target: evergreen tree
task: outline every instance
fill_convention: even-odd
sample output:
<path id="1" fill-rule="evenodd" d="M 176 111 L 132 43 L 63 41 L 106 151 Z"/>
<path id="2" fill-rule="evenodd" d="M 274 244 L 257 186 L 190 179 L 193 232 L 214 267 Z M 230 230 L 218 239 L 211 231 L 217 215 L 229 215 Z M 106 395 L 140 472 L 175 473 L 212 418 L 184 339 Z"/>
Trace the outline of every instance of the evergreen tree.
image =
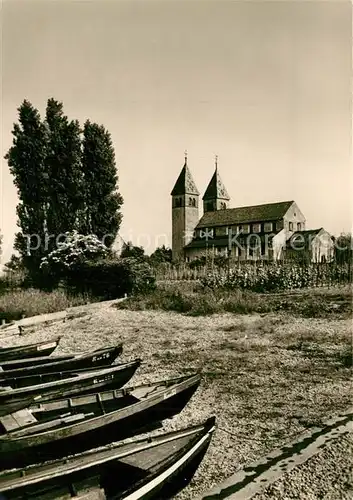
<path id="1" fill-rule="evenodd" d="M 120 227 L 122 216 L 119 210 L 123 202 L 121 195 L 117 192 L 117 183 L 118 179 L 115 161 L 115 155 L 114 150 L 109 132 L 102 126 L 87 120 L 84 125 L 83 136 L 83 150 L 82 163 L 84 175 L 84 182 L 83 191 L 85 202 L 85 212 L 83 224 L 79 231 L 84 234 L 95 234 L 106 246 L 110 247 L 114 241 Z"/>
<path id="2" fill-rule="evenodd" d="M 48 153 L 46 159 L 47 170 L 50 180 L 48 196 L 49 207 L 48 214 L 48 229 L 51 235 L 55 236 L 77 229 L 83 206 L 81 152 L 81 146 L 80 127 L 78 121 L 69 121 L 63 112 L 63 104 L 50 98 L 47 103 L 46 114 L 46 124 L 48 132 Z M 56 238 L 52 238 L 48 251 L 52 250 Z"/>
<path id="3" fill-rule="evenodd" d="M 46 169 L 47 137 L 46 129 L 41 120 L 38 110 L 33 107 L 26 99 L 18 109 L 19 115 L 19 123 L 14 125 L 13 132 L 13 144 L 6 155 L 10 171 L 14 177 L 14 182 L 18 190 L 19 203 L 17 207 L 18 225 L 21 231 L 16 234 L 14 246 L 19 252 L 26 268 L 30 270 L 38 269 L 41 259 L 44 254 L 48 235 L 47 220 L 46 216 L 48 207 L 48 174 Z"/>

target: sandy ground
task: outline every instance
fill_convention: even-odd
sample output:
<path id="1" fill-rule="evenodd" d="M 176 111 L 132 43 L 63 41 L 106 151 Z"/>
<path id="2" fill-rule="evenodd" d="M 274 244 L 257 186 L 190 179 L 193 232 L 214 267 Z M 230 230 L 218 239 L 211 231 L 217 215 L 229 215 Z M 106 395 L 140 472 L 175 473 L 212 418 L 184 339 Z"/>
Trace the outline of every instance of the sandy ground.
<path id="1" fill-rule="evenodd" d="M 123 361 L 141 357 L 143 364 L 130 383 L 136 384 L 198 371 L 203 371 L 203 380 L 201 386 L 181 414 L 165 422 L 161 432 L 177 429 L 202 421 L 211 415 L 216 414 L 218 427 L 208 451 L 193 480 L 176 498 L 183 500 L 193 498 L 228 477 L 246 464 L 259 458 L 273 449 L 286 443 L 312 425 L 319 426 L 321 422 L 347 408 L 351 402 L 351 369 L 344 364 L 342 354 L 351 342 L 351 320 L 318 320 L 277 316 L 237 316 L 228 314 L 208 317 L 189 317 L 178 314 L 149 311 L 135 312 L 120 310 L 110 304 L 102 304 L 88 313 L 65 322 L 38 328 L 24 337 L 0 338 L 2 345 L 13 345 L 47 339 L 58 334 L 63 336 L 56 354 L 82 351 L 124 342 Z M 323 496 L 310 476 L 320 467 L 314 461 L 314 466 L 308 465 L 305 473 L 293 471 L 285 482 L 272 487 L 271 491 L 261 498 L 286 498 L 335 499 L 344 498 L 349 488 L 345 481 L 337 481 L 337 496 Z M 337 444 L 340 451 L 333 450 L 326 453 L 333 455 L 340 453 L 340 463 L 333 459 L 330 466 L 331 475 L 326 474 L 328 482 L 339 476 L 339 470 L 347 470 L 348 459 L 346 445 Z M 309 484 L 307 491 L 295 474 L 299 474 Z M 322 465 L 326 460 L 325 450 L 316 458 Z M 306 492 L 298 497 L 298 491 Z"/>

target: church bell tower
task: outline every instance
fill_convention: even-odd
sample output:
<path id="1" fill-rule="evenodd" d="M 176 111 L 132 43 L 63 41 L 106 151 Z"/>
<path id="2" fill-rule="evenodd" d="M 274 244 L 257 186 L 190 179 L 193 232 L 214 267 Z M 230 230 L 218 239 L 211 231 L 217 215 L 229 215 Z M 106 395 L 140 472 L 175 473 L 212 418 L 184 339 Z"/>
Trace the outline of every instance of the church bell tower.
<path id="1" fill-rule="evenodd" d="M 204 213 L 207 212 L 220 210 L 229 208 L 229 204 L 230 198 L 226 189 L 220 177 L 218 170 L 218 158 L 216 155 L 215 160 L 215 171 L 211 179 L 203 197 L 203 203 Z"/>
<path id="2" fill-rule="evenodd" d="M 171 193 L 172 199 L 172 255 L 173 261 L 184 261 L 185 257 L 184 252 L 184 246 L 188 244 L 192 239 L 194 230 L 199 220 L 199 193 L 188 166 L 187 161 L 187 154 L 185 151 L 185 160 L 184 165 Z"/>

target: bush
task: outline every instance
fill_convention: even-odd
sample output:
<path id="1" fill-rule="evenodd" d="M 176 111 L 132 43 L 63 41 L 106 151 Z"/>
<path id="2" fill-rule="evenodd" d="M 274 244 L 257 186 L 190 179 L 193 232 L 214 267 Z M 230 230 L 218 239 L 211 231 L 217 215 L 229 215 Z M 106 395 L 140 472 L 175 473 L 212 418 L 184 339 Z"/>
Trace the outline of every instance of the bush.
<path id="1" fill-rule="evenodd" d="M 146 292 L 155 288 L 155 280 L 151 273 L 151 268 L 147 263 L 138 259 L 130 258 L 122 259 L 103 259 L 96 261 L 91 261 L 83 262 L 71 268 L 67 276 L 66 282 L 67 290 L 72 294 L 83 293 L 91 295 L 104 300 L 109 300 L 121 297 L 125 294 Z"/>
<path id="2" fill-rule="evenodd" d="M 65 241 L 61 243 L 58 247 L 46 256 L 42 258 L 39 271 L 31 274 L 30 279 L 41 288 L 50 290 L 56 287 L 61 280 L 65 280 L 70 273 L 71 275 L 71 270 L 77 268 L 87 261 L 92 261 L 107 257 L 109 254 L 109 249 L 93 234 L 87 235 L 83 235 L 75 231 L 65 233 Z"/>
<path id="3" fill-rule="evenodd" d="M 165 289 L 157 289 L 152 293 L 144 296 L 138 295 L 116 305 L 119 309 L 142 310 L 150 309 L 155 310 L 173 311 L 194 316 L 201 316 L 210 315 L 223 312 L 244 313 L 251 313 L 259 310 L 263 312 L 267 309 L 263 301 L 258 297 L 253 294 L 241 292 L 236 293 L 232 292 L 227 293 L 219 291 L 204 291 L 194 292 L 185 290 L 181 291 L 176 291 Z"/>

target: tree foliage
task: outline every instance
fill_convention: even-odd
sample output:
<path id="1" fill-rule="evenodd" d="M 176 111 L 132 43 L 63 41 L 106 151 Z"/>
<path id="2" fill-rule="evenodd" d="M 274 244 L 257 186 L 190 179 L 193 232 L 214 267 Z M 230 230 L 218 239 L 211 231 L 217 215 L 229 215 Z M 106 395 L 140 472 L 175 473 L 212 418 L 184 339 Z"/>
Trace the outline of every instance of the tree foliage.
<path id="1" fill-rule="evenodd" d="M 23 264 L 22 259 L 14 254 L 12 254 L 9 261 L 4 265 L 4 272 L 14 272 L 23 271 Z"/>
<path id="2" fill-rule="evenodd" d="M 126 258 L 143 259 L 145 255 L 143 247 L 139 246 L 134 246 L 131 241 L 126 243 L 124 243 L 121 253 L 120 257 L 122 258 Z"/>
<path id="3" fill-rule="evenodd" d="M 338 237 L 336 238 L 335 243 L 335 260 L 339 263 L 351 263 L 353 256 L 353 238 L 351 233 L 343 233 Z"/>
<path id="4" fill-rule="evenodd" d="M 122 217 L 120 211 L 123 200 L 117 190 L 117 176 L 113 146 L 109 132 L 102 126 L 87 121 L 82 131 L 77 120 L 69 120 L 63 110 L 63 104 L 53 99 L 48 99 L 46 108 L 45 119 L 41 120 L 39 113 L 26 99 L 18 109 L 19 121 L 13 128 L 13 143 L 5 157 L 8 162 L 18 192 L 19 202 L 17 207 L 18 225 L 21 231 L 16 234 L 15 248 L 19 253 L 25 267 L 34 275 L 39 272 L 42 259 L 56 248 L 60 235 L 77 230 L 84 235 L 93 234 L 110 247 L 119 229 Z"/>
<path id="5" fill-rule="evenodd" d="M 10 171 L 14 177 L 14 182 L 17 188 L 19 200 L 17 207 L 18 224 L 22 231 L 16 234 L 14 247 L 21 254 L 25 267 L 30 270 L 38 268 L 42 257 L 45 255 L 45 243 L 48 237 L 47 223 L 48 191 L 49 177 L 46 164 L 47 146 L 47 133 L 45 125 L 41 121 L 39 113 L 26 99 L 18 109 L 20 122 L 15 124 L 12 132 L 13 136 L 13 144 L 6 155 Z"/>
<path id="6" fill-rule="evenodd" d="M 116 191 L 116 187 L 118 178 L 117 175 L 114 150 L 110 134 L 104 127 L 90 122 L 88 119 L 84 125 L 83 134 L 83 156 L 82 160 L 83 170 L 83 191 L 85 207 L 83 222 L 83 232 L 87 234 L 91 233 L 96 235 L 100 239 L 105 238 L 104 243 L 109 247 L 112 245 L 120 227 L 122 217 L 119 211 L 123 202 L 121 195 Z"/>
<path id="7" fill-rule="evenodd" d="M 82 176 L 80 127 L 78 121 L 69 121 L 63 112 L 63 104 L 50 98 L 47 103 L 45 123 L 48 133 L 46 167 L 50 182 L 48 188 L 48 202 L 47 221 L 49 233 L 57 235 L 77 228 L 78 222 L 83 209 Z M 49 249 L 53 248 L 55 242 L 51 242 Z"/>
<path id="8" fill-rule="evenodd" d="M 155 248 L 157 249 L 151 254 L 149 259 L 151 264 L 159 266 L 158 265 L 172 262 L 172 250 L 164 245 L 160 246 L 162 247 Z"/>

